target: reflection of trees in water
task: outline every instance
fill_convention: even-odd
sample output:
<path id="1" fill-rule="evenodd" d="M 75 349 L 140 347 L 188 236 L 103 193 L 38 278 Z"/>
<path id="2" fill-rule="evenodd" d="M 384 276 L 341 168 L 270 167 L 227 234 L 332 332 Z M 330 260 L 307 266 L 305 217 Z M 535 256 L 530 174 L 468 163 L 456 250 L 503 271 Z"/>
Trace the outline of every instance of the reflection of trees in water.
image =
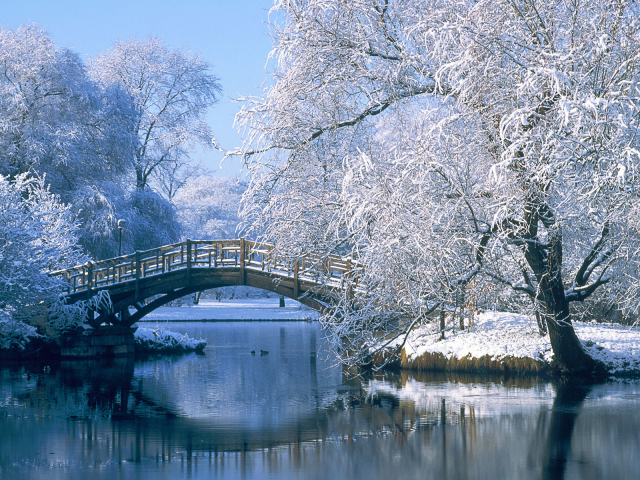
<path id="1" fill-rule="evenodd" d="M 218 476 L 229 470 L 252 477 L 299 475 L 308 478 L 395 478 L 401 471 L 403 477 L 450 479 L 503 478 L 562 479 L 567 471 L 585 458 L 589 461 L 579 470 L 584 478 L 595 478 L 605 470 L 610 478 L 618 478 L 631 465 L 603 466 L 609 457 L 620 460 L 609 441 L 616 433 L 624 432 L 616 441 L 630 444 L 626 452 L 639 448 L 637 435 L 638 421 L 602 407 L 585 422 L 581 406 L 591 387 L 573 383 L 562 383 L 555 386 L 557 393 L 552 406 L 546 400 L 493 415 L 478 415 L 472 400 L 448 395 L 442 384 L 487 384 L 487 377 L 398 374 L 378 374 L 370 378 L 345 378 L 335 400 L 308 417 L 275 427 L 251 429 L 225 424 L 224 420 L 177 417 L 134 379 L 132 363 L 92 365 L 75 362 L 73 367 L 64 365 L 47 375 L 38 374 L 25 381 L 30 387 L 20 390 L 20 401 L 27 401 L 40 414 L 45 411 L 50 415 L 49 428 L 44 429 L 36 420 L 22 423 L 16 437 L 23 439 L 19 445 L 5 437 L 0 440 L 0 464 L 4 468 L 16 459 L 35 458 L 42 452 L 54 452 L 64 461 L 94 462 L 97 466 L 128 459 L 135 462 L 184 460 L 198 466 L 199 471 Z M 384 382 L 401 390 L 416 379 L 445 393 L 431 402 L 419 403 L 387 391 L 372 392 L 366 388 L 373 381 Z M 535 393 L 539 380 L 498 378 L 496 389 Z M 54 395 L 56 405 L 44 406 L 43 395 Z M 607 414 L 606 436 L 597 435 Z M 0 417 L 0 426 L 16 426 Z"/>
<path id="2" fill-rule="evenodd" d="M 543 479 L 560 480 L 564 479 L 568 460 L 571 452 L 571 446 L 575 423 L 581 406 L 591 389 L 590 385 L 574 381 L 565 380 L 557 383 L 557 392 L 552 409 L 543 463 Z"/>
<path id="3" fill-rule="evenodd" d="M 335 470 L 355 468 L 359 464 L 359 478 L 392 476 L 397 469 L 402 469 L 403 473 L 419 472 L 421 467 L 427 469 L 430 478 L 510 478 L 563 479 L 569 462 L 580 466 L 582 478 L 598 478 L 597 458 L 581 453 L 578 461 L 572 461 L 573 432 L 582 404 L 593 387 L 579 381 L 566 381 L 555 384 L 556 395 L 551 408 L 544 402 L 536 408 L 527 407 L 522 411 L 505 411 L 492 417 L 476 418 L 474 406 L 461 403 L 459 397 L 450 402 L 446 397 L 423 403 L 417 408 L 413 401 L 384 391 L 365 393 L 364 397 L 339 402 L 338 407 L 355 404 L 362 410 L 359 427 L 357 421 L 351 423 L 353 438 L 357 440 L 359 455 L 374 460 L 372 465 L 338 449 L 336 457 L 331 460 L 330 465 L 342 464 Z M 390 385 L 401 386 L 414 376 L 427 384 L 453 380 L 457 383 L 486 383 L 487 377 L 403 373 L 398 375 L 380 374 L 375 379 L 387 381 Z M 540 379 L 530 378 L 497 378 L 505 388 L 529 389 L 539 385 Z M 602 447 L 601 455 L 606 456 L 607 445 L 602 445 L 596 435 L 592 435 L 589 444 L 592 450 Z M 335 429 L 335 422 L 339 423 L 347 419 L 338 417 L 328 424 L 330 430 Z M 344 439 L 348 445 L 353 440 L 351 435 Z M 614 473 L 611 478 L 625 478 Z M 619 466 L 617 472 L 625 472 Z"/>
<path id="4" fill-rule="evenodd" d="M 127 415 L 129 411 L 129 400 L 134 369 L 134 357 L 123 357 L 100 360 L 78 360 L 62 362 L 59 374 L 61 385 L 76 387 L 86 395 L 86 406 L 94 412 L 109 416 Z M 78 410 L 83 409 L 83 405 L 77 405 Z"/>

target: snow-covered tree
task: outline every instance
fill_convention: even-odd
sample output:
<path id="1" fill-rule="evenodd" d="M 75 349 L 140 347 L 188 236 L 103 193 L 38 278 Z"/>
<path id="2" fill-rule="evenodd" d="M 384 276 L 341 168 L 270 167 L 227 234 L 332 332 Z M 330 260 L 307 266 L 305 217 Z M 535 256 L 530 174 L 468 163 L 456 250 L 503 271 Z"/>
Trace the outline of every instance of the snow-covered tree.
<path id="1" fill-rule="evenodd" d="M 194 239 L 230 239 L 237 238 L 240 221 L 239 211 L 242 195 L 246 189 L 246 184 L 237 178 L 231 178 L 208 176 L 201 176 L 190 179 L 180 191 L 174 196 L 174 201 L 178 214 L 178 219 L 183 229 L 183 237 Z"/>
<path id="2" fill-rule="evenodd" d="M 138 127 L 142 114 L 131 93 L 119 83 L 89 78 L 83 63 L 75 53 L 55 46 L 46 32 L 31 24 L 14 30 L 0 30 L 0 173 L 13 178 L 28 171 L 45 178 L 49 189 L 68 204 L 80 227 L 77 233 L 82 246 L 97 259 L 117 255 L 118 235 L 117 220 L 129 220 L 123 241 L 126 252 L 172 242 L 179 238 L 179 228 L 172 205 L 151 189 L 141 192 L 135 187 L 136 172 L 131 166 L 140 142 Z M 180 181 L 180 172 L 175 172 L 176 179 L 169 178 L 173 172 L 166 172 L 163 178 L 170 182 Z M 184 103 L 177 99 L 166 107 L 175 110 Z M 198 118 L 199 113 L 185 111 L 184 115 Z M 149 137 L 147 141 L 155 145 L 159 140 Z M 173 119 L 177 131 L 181 124 Z M 152 128 L 149 134 L 160 132 Z M 196 61 L 186 55 L 185 60 Z"/>
<path id="3" fill-rule="evenodd" d="M 30 331 L 21 321 L 37 312 L 44 315 L 45 310 L 56 304 L 62 289 L 61 281 L 48 275 L 49 271 L 72 266 L 86 260 L 77 245 L 76 228 L 70 210 L 48 191 L 43 178 L 32 177 L 26 174 L 18 174 L 10 181 L 8 177 L 0 176 L 0 348 L 24 348 L 24 335 Z"/>
<path id="4" fill-rule="evenodd" d="M 243 154 L 253 175 L 244 214 L 284 254 L 293 258 L 307 253 L 351 251 L 366 266 L 358 281 L 369 288 L 354 304 L 347 294 L 337 315 L 325 321 L 338 345 L 366 350 L 379 345 L 380 331 L 393 319 L 404 318 L 408 329 L 437 305 L 448 304 L 474 280 L 505 285 L 530 298 L 546 323 L 557 364 L 566 371 L 589 372 L 599 367 L 582 346 L 572 327 L 570 303 L 583 301 L 606 287 L 617 296 L 629 286 L 623 272 L 631 267 L 639 236 L 633 220 L 637 215 L 640 102 L 640 3 L 624 1 L 485 0 L 453 2 L 442 0 L 279 0 L 274 3 L 282 23 L 273 26 L 275 66 L 273 80 L 262 98 L 248 98 L 237 120 L 246 132 L 246 144 L 235 154 Z"/>
<path id="5" fill-rule="evenodd" d="M 80 244 L 97 259 L 111 258 L 118 255 L 120 238 L 119 239 L 118 220 L 126 221 L 122 234 L 122 255 L 176 242 L 180 238 L 181 230 L 175 206 L 153 190 L 138 191 L 120 183 L 102 182 L 76 190 L 72 203 L 72 210 L 80 224 L 78 232 Z"/>
<path id="6" fill-rule="evenodd" d="M 115 89 L 103 89 L 88 78 L 84 65 L 78 55 L 67 49 L 56 48 L 47 33 L 32 24 L 14 30 L 0 30 L 0 173 L 13 176 L 32 171 L 45 175 L 54 193 L 64 195 L 82 184 L 120 176 L 134 145 L 131 130 L 132 110 L 127 98 Z"/>
<path id="7" fill-rule="evenodd" d="M 197 145 L 211 146 L 213 138 L 204 117 L 207 111 L 217 100 L 220 90 L 218 79 L 210 72 L 211 66 L 197 55 L 190 52 L 170 49 L 158 38 L 152 37 L 142 40 L 116 41 L 110 50 L 97 56 L 89 65 L 91 76 L 102 85 L 114 87 L 126 93 L 135 111 L 133 132 L 137 142 L 131 165 L 135 173 L 135 187 L 142 190 L 147 187 L 155 174 L 160 170 L 171 171 L 176 167 L 180 167 Z"/>

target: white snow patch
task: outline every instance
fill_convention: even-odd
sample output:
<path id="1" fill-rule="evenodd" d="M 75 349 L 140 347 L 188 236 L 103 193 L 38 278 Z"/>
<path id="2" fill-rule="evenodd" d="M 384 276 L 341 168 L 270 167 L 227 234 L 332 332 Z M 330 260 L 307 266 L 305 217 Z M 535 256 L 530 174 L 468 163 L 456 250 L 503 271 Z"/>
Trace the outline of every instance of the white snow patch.
<path id="1" fill-rule="evenodd" d="M 137 347 L 146 352 L 184 352 L 202 350 L 206 345 L 206 339 L 195 339 L 188 337 L 188 335 L 170 331 L 160 328 L 153 329 L 138 328 L 134 334 L 134 339 Z"/>

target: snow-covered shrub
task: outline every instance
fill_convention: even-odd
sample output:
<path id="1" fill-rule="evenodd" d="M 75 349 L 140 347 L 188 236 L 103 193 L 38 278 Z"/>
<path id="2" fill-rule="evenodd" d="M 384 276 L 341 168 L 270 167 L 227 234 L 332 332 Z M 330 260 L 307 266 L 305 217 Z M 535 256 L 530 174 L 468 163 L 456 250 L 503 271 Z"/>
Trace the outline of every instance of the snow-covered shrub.
<path id="1" fill-rule="evenodd" d="M 48 275 L 49 271 L 74 265 L 85 260 L 77 245 L 76 228 L 68 208 L 50 193 L 43 178 L 20 174 L 11 181 L 0 174 L 0 325 L 0 341 L 4 349 L 13 345 L 23 348 L 28 337 L 33 337 L 33 328 L 23 326 L 22 322 L 40 316 L 45 322 L 47 309 L 57 303 L 63 285 L 61 280 Z"/>
<path id="2" fill-rule="evenodd" d="M 138 328 L 134 335 L 136 347 L 136 351 L 144 353 L 170 353 L 168 352 L 178 353 L 192 351 L 202 351 L 207 343 L 205 339 L 195 339 L 191 338 L 186 334 L 182 334 L 158 328 L 152 330 L 144 328 Z"/>

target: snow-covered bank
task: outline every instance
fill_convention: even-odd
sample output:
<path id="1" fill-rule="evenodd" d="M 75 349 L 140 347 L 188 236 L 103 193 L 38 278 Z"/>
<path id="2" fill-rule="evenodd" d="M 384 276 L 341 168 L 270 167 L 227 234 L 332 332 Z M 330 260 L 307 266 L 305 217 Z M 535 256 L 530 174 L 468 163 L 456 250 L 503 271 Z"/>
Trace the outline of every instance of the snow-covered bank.
<path id="1" fill-rule="evenodd" d="M 534 318 L 509 313 L 488 312 L 477 315 L 470 329 L 464 331 L 446 332 L 446 340 L 439 340 L 438 327 L 434 324 L 423 326 L 411 332 L 403 349 L 401 363 L 402 368 L 425 370 L 444 370 L 542 373 L 550 369 L 553 355 L 548 336 L 540 336 Z M 606 364 L 613 375 L 640 374 L 640 328 L 630 328 L 625 326 L 576 322 L 574 326 L 577 334 L 592 355 Z"/>
<path id="2" fill-rule="evenodd" d="M 207 343 L 205 339 L 195 339 L 188 337 L 188 335 L 165 330 L 161 328 L 155 329 L 138 328 L 134 334 L 135 347 L 136 353 L 181 353 L 195 351 L 202 351 L 205 347 Z"/>
<path id="3" fill-rule="evenodd" d="M 279 298 L 267 298 L 251 299 L 242 299 L 225 300 L 219 301 L 202 299 L 198 305 L 174 307 L 160 307 L 143 318 L 141 322 L 158 321 L 210 321 L 259 320 L 266 321 L 270 320 L 285 321 L 314 320 L 320 315 L 315 311 L 298 302 L 289 299 L 285 299 L 285 307 L 279 307 Z"/>

